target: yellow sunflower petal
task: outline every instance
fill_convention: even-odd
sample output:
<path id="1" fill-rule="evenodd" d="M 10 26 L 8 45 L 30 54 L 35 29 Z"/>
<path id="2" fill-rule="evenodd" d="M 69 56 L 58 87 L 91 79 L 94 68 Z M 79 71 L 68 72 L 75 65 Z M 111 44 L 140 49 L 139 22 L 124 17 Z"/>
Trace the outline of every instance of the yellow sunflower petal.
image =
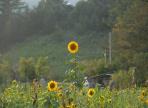
<path id="1" fill-rule="evenodd" d="M 48 91 L 56 91 L 58 89 L 58 85 L 56 81 L 51 81 L 49 82 L 48 83 Z"/>
<path id="2" fill-rule="evenodd" d="M 94 93 L 95 95 L 95 90 L 92 88 L 90 88 L 87 93 L 88 97 L 93 97 Z"/>
<path id="3" fill-rule="evenodd" d="M 146 105 L 148 105 L 148 98 L 145 102 Z"/>
<path id="4" fill-rule="evenodd" d="M 68 51 L 73 54 L 77 53 L 79 49 L 79 46 L 77 42 L 76 41 L 72 41 L 68 43 Z"/>

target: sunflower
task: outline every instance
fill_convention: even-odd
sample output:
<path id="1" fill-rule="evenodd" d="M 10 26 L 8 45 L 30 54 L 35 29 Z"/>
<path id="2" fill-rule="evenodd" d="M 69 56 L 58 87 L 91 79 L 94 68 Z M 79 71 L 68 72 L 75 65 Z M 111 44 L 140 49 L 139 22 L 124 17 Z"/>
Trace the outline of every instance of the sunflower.
<path id="1" fill-rule="evenodd" d="M 58 85 L 56 81 L 51 81 L 49 82 L 48 83 L 48 91 L 56 91 L 58 89 Z"/>
<path id="2" fill-rule="evenodd" d="M 91 97 L 95 94 L 95 90 L 92 88 L 90 88 L 87 93 L 88 96 Z"/>
<path id="3" fill-rule="evenodd" d="M 64 95 L 62 93 L 58 93 L 57 96 L 59 98 L 60 98 Z"/>
<path id="4" fill-rule="evenodd" d="M 71 106 L 71 108 L 76 108 L 76 105 L 72 103 Z"/>
<path id="5" fill-rule="evenodd" d="M 57 91 L 60 92 L 62 92 L 62 87 L 58 87 Z"/>
<path id="6" fill-rule="evenodd" d="M 145 96 L 142 95 L 138 96 L 138 97 L 140 101 L 144 101 L 144 97 Z"/>
<path id="7" fill-rule="evenodd" d="M 73 104 L 71 104 L 65 107 L 68 108 L 76 108 L 76 105 L 72 103 Z"/>
<path id="8" fill-rule="evenodd" d="M 145 99 L 145 104 L 148 105 L 148 98 L 146 101 Z"/>
<path id="9" fill-rule="evenodd" d="M 142 90 L 141 94 L 142 96 L 146 96 L 146 91 L 144 90 Z"/>
<path id="10" fill-rule="evenodd" d="M 68 43 L 68 51 L 73 54 L 74 54 L 78 52 L 79 46 L 77 42 L 76 41 L 72 41 Z"/>
<path id="11" fill-rule="evenodd" d="M 113 101 L 110 99 L 108 99 L 107 102 L 110 103 Z"/>
<path id="12" fill-rule="evenodd" d="M 100 103 L 104 103 L 105 99 L 105 97 L 104 96 L 100 96 L 99 99 Z"/>
<path id="13" fill-rule="evenodd" d="M 13 85 L 16 85 L 17 83 L 16 79 L 15 81 L 14 79 L 12 82 Z"/>
<path id="14" fill-rule="evenodd" d="M 71 106 L 69 105 L 67 106 L 65 107 L 67 108 L 71 108 Z"/>

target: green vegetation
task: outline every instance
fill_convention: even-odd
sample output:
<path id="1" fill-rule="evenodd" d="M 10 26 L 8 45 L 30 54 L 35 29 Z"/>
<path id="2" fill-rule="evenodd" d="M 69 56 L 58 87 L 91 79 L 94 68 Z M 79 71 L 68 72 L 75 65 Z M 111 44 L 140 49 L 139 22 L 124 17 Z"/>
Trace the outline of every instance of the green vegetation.
<path id="1" fill-rule="evenodd" d="M 143 108 L 143 107 L 147 108 L 148 104 L 147 102 L 146 104 L 146 99 L 148 99 L 147 90 L 146 88 L 134 88 L 130 89 L 118 90 L 111 91 L 107 88 L 102 90 L 98 89 L 97 87 L 93 89 L 84 88 L 80 90 L 73 85 L 71 84 L 58 84 L 57 88 L 61 88 L 60 89 L 52 91 L 48 91 L 47 88 L 41 85 L 35 88 L 34 84 L 31 85 L 27 84 L 26 86 L 22 84 L 15 81 L 13 81 L 12 84 L 8 85 L 8 86 L 0 96 L 1 96 L 0 107 L 4 107 L 11 108 L 13 107 L 18 108 L 22 107 L 25 108 L 67 108 L 91 108 L 97 108 L 95 107 L 104 108 L 117 108 L 121 107 L 128 108 Z M 35 96 L 36 92 L 37 94 L 37 99 Z M 53 82 L 51 83 L 56 83 L 54 82 Z M 94 92 L 92 93 L 89 92 Z"/>
<path id="2" fill-rule="evenodd" d="M 43 37 L 35 38 L 35 37 L 21 44 L 16 45 L 16 46 L 11 49 L 6 53 L 4 58 L 9 58 L 9 60 L 15 62 L 13 63 L 17 64 L 21 56 L 22 57 L 28 58 L 31 57 L 38 59 L 40 57 L 48 57 L 47 61 L 48 61 L 50 69 L 50 72 L 53 73 L 53 78 L 55 78 L 60 79 L 64 77 L 65 72 L 68 67 L 68 65 L 67 65 L 70 59 L 71 55 L 68 54 L 67 47 L 68 42 L 69 38 L 67 41 L 63 39 L 61 40 L 57 40 L 60 38 L 55 38 L 58 36 L 52 36 L 54 37 L 49 36 L 45 36 Z M 103 56 L 101 47 L 100 49 L 99 47 L 99 43 L 97 44 L 93 44 L 93 42 L 88 43 L 90 44 L 85 44 L 88 42 L 88 38 L 86 37 L 87 38 L 78 39 L 78 41 L 80 44 L 80 50 L 78 55 L 79 60 L 100 58 L 98 57 L 100 56 L 98 55 Z M 61 73 L 63 74 L 58 74 Z M 98 40 L 99 42 L 99 39 Z"/>
<path id="3" fill-rule="evenodd" d="M 10 107 L 18 108 L 22 107 L 26 108 L 28 107 L 41 108 L 46 107 L 55 108 L 62 107 L 66 108 L 73 107 L 70 105 L 75 105 L 79 108 L 95 108 L 99 106 L 102 108 L 118 108 L 122 107 L 133 108 L 140 108 L 145 107 L 148 102 L 146 93 L 148 85 L 148 26 L 148 2 L 144 0 L 80 0 L 75 6 L 69 5 L 63 0 L 41 0 L 38 6 L 30 10 L 27 5 L 20 0 L 0 0 L 0 94 L 0 107 L 5 108 L 12 108 Z M 93 76 L 105 73 L 112 74 L 112 79 L 110 83 L 114 86 L 111 91 L 107 88 L 102 90 L 95 88 L 88 89 L 83 87 L 83 80 L 84 76 Z M 67 47 L 68 41 L 74 41 L 78 42 L 79 50 L 77 54 L 69 54 Z M 56 82 L 64 82 L 59 86 L 62 88 L 61 92 L 63 96 L 61 100 L 56 96 L 59 92 L 52 88 L 56 87 Z M 55 80 L 53 85 L 48 84 L 48 91 L 44 84 L 39 83 L 40 80 L 44 81 Z M 109 41 L 109 33 L 111 33 L 111 38 Z M 8 84 L 13 80 L 12 85 Z M 33 79 L 33 86 L 30 85 Z M 72 87 L 68 86 L 72 83 Z M 74 91 L 70 89 L 74 87 Z M 145 92 L 141 91 L 144 89 Z"/>

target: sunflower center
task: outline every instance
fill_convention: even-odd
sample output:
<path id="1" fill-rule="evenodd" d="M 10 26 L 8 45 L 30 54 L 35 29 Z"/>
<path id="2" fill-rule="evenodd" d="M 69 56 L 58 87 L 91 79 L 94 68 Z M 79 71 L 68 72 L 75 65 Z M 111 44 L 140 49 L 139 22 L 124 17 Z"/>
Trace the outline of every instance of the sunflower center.
<path id="1" fill-rule="evenodd" d="M 55 88 L 55 84 L 53 83 L 51 83 L 50 86 L 51 89 Z"/>
<path id="2" fill-rule="evenodd" d="M 91 91 L 88 93 L 92 96 L 94 93 L 95 92 Z"/>
<path id="3" fill-rule="evenodd" d="M 75 50 L 76 49 L 76 45 L 75 44 L 71 44 L 70 47 L 71 50 Z"/>

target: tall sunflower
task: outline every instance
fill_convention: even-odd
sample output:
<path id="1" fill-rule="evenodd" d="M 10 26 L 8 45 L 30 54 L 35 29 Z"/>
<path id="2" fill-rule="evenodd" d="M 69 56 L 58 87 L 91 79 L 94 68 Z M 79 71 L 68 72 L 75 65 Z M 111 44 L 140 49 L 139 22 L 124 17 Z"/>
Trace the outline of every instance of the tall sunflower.
<path id="1" fill-rule="evenodd" d="M 87 93 L 88 97 L 93 97 L 94 93 L 95 95 L 95 90 L 92 88 L 90 88 Z"/>
<path id="2" fill-rule="evenodd" d="M 58 83 L 55 81 L 51 81 L 49 82 L 48 83 L 48 91 L 57 91 L 58 87 Z"/>
<path id="3" fill-rule="evenodd" d="M 77 53 L 79 49 L 79 46 L 77 42 L 76 41 L 72 41 L 68 43 L 68 51 L 73 54 Z"/>

